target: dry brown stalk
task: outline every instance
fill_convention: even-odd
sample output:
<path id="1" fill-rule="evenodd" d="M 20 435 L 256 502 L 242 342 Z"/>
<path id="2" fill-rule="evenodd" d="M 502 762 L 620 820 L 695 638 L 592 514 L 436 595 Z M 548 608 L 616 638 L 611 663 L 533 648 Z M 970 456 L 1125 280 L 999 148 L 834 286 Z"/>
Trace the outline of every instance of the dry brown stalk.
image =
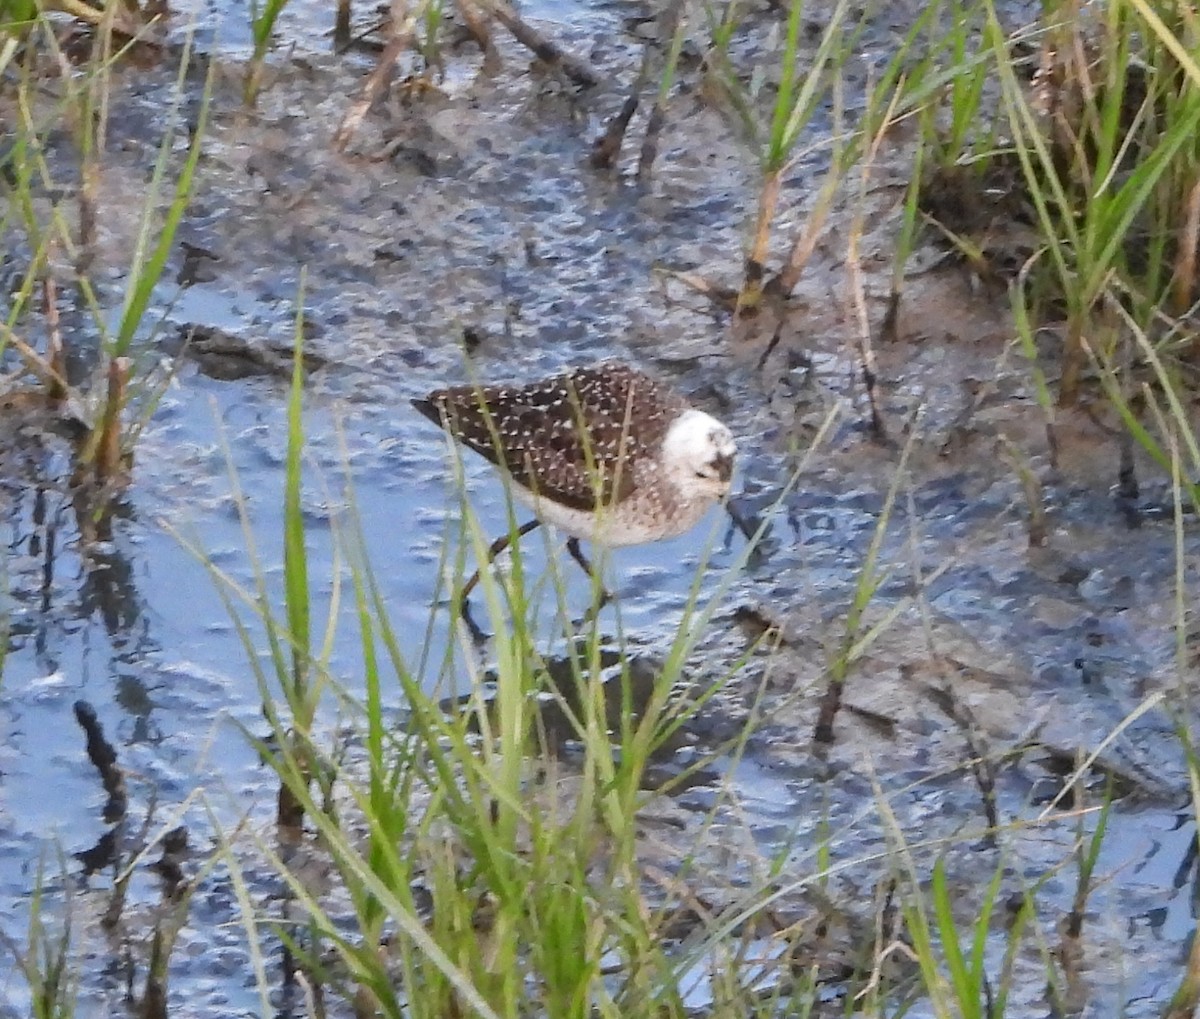
<path id="1" fill-rule="evenodd" d="M 359 96 L 351 105 L 334 135 L 333 142 L 335 150 L 343 152 L 371 107 L 383 92 L 400 55 L 410 44 L 415 30 L 416 16 L 409 11 L 406 0 L 394 0 L 392 7 L 391 36 L 380 57 L 378 65 L 367 79 Z"/>
<path id="2" fill-rule="evenodd" d="M 0 336 L 3 336 L 4 343 L 12 347 L 24 361 L 27 369 L 40 379 L 50 389 L 59 385 L 65 390 L 67 384 L 65 378 L 58 374 L 48 362 L 31 346 L 14 333 L 4 322 L 0 321 Z"/>
<path id="3" fill-rule="evenodd" d="M 765 264 L 768 253 L 771 225 L 778 202 L 783 168 L 765 173 L 759 197 L 756 225 L 750 252 L 746 258 L 743 284 L 737 298 L 736 311 L 737 315 L 751 315 L 758 311 L 762 301 L 764 289 Z"/>
<path id="4" fill-rule="evenodd" d="M 856 216 L 849 234 L 846 264 L 855 316 L 858 326 L 855 337 L 864 388 L 869 408 L 871 433 L 878 442 L 886 439 L 887 433 L 877 397 L 877 385 L 878 377 L 859 254 L 859 244 L 863 227 L 861 211 Z M 869 164 L 864 164 L 863 179 L 864 192 L 868 173 Z M 860 194 L 860 211 L 864 205 Z"/>
<path id="5" fill-rule="evenodd" d="M 1012 466 L 1019 479 L 1029 514 L 1028 529 L 1028 543 L 1030 548 L 1037 548 L 1045 546 L 1050 538 L 1045 507 L 1045 498 L 1042 484 L 1021 452 L 1005 435 L 1001 434 L 997 441 L 997 453 Z"/>
<path id="6" fill-rule="evenodd" d="M 655 102 L 649 115 L 640 151 L 636 174 L 638 181 L 644 181 L 649 177 L 658 153 L 658 143 L 665 120 L 665 104 L 661 98 Z"/>
<path id="7" fill-rule="evenodd" d="M 47 395 L 50 400 L 62 400 L 67 394 L 65 382 L 66 373 L 64 348 L 62 343 L 55 282 L 52 276 L 48 275 L 43 282 L 43 310 L 47 328 L 47 363 L 53 375 L 47 382 Z"/>
<path id="8" fill-rule="evenodd" d="M 108 19 L 115 31 L 130 38 L 136 37 L 143 28 L 139 13 L 135 7 L 131 9 L 126 5 L 110 5 L 105 8 L 98 8 L 79 0 L 49 0 L 47 7 L 67 14 L 97 28 Z"/>
<path id="9" fill-rule="evenodd" d="M 1196 181 L 1190 189 L 1185 205 L 1185 218 L 1178 242 L 1179 246 L 1173 281 L 1173 293 L 1172 306 L 1176 314 L 1184 314 L 1196 298 L 1197 247 L 1200 242 L 1200 181 Z"/>
<path id="10" fill-rule="evenodd" d="M 457 10 L 467 32 L 479 47 L 483 55 L 483 69 L 486 74 L 496 74 L 500 68 L 500 58 L 488 22 L 473 0 L 457 0 Z"/>
<path id="11" fill-rule="evenodd" d="M 117 478 L 123 473 L 124 466 L 121 445 L 121 411 L 125 402 L 130 369 L 129 358 L 113 358 L 108 367 L 106 401 L 101 420 L 94 469 L 94 478 L 101 483 Z"/>
<path id="12" fill-rule="evenodd" d="M 1061 407 L 1072 407 L 1077 400 L 1084 361 L 1084 346 L 1083 335 L 1084 323 L 1081 316 L 1071 316 L 1068 322 L 1063 353 L 1063 363 L 1058 402 Z"/>
<path id="13" fill-rule="evenodd" d="M 814 742 L 819 745 L 830 745 L 835 741 L 834 724 L 841 707 L 845 681 L 831 675 L 819 703 L 818 717 L 814 727 Z"/>
<path id="14" fill-rule="evenodd" d="M 1186 969 L 1179 987 L 1176 991 L 1163 1015 L 1163 1019 L 1193 1019 L 1200 1004 L 1200 938 L 1193 934 L 1191 948 L 1189 952 Z"/>
<path id="15" fill-rule="evenodd" d="M 984 845 L 995 847 L 995 833 L 1000 824 L 996 795 L 997 775 L 995 763 L 987 748 L 982 729 L 967 703 L 955 696 L 954 682 L 968 667 L 945 655 L 935 655 L 933 663 L 941 683 L 922 683 L 921 687 L 934 703 L 958 728 L 970 755 L 968 764 L 981 796 L 985 822 L 988 829 L 983 838 Z M 903 664 L 900 669 L 902 676 L 912 682 L 916 671 L 911 664 Z"/>
<path id="16" fill-rule="evenodd" d="M 349 43 L 351 36 L 351 0 L 337 0 L 335 17 L 334 40 L 334 49 L 339 51 L 345 48 Z"/>
<path id="17" fill-rule="evenodd" d="M 603 81 L 600 74 L 585 61 L 569 53 L 522 20 L 514 8 L 504 0 L 478 0 L 481 7 L 493 16 L 523 45 L 530 49 L 542 61 L 552 66 L 560 68 L 571 80 L 581 87 L 595 87 Z"/>
<path id="18" fill-rule="evenodd" d="M 678 281 L 709 300 L 714 304 L 727 310 L 732 309 L 735 305 L 738 293 L 732 288 L 722 286 L 712 282 L 697 274 L 666 269 L 659 269 L 664 275 Z"/>
<path id="19" fill-rule="evenodd" d="M 668 79 L 664 78 L 649 115 L 640 151 L 636 175 L 638 182 L 649 178 L 658 153 L 658 143 L 665 120 L 666 108 L 669 97 L 667 87 Z M 671 47 L 665 72 L 666 76 L 673 76 L 683 42 L 683 17 L 685 0 L 676 0 L 665 13 L 662 20 L 663 36 L 671 38 Z M 643 73 L 648 73 L 648 66 L 643 64 Z"/>
<path id="20" fill-rule="evenodd" d="M 604 132 L 594 143 L 589 162 L 592 167 L 598 169 L 607 169 L 612 166 L 619 152 L 629 124 L 639 105 L 638 89 L 641 85 L 639 81 L 618 112 L 609 122 Z"/>

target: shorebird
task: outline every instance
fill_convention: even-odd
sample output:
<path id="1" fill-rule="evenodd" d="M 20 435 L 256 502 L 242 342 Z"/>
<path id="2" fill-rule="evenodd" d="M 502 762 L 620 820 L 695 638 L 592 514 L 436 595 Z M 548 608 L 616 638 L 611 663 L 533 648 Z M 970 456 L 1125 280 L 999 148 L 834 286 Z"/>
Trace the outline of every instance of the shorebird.
<path id="1" fill-rule="evenodd" d="M 711 505 L 728 494 L 736 450 L 732 433 L 723 423 L 693 406 L 667 385 L 618 362 L 604 362 L 564 372 L 526 385 L 467 385 L 435 390 L 425 398 L 412 401 L 417 410 L 464 445 L 486 457 L 510 477 L 513 494 L 536 514 L 513 534 L 500 537 L 489 549 L 486 566 L 516 537 L 524 536 L 544 522 L 568 534 L 567 550 L 590 576 L 592 570 L 579 545 L 580 539 L 608 547 L 635 545 L 679 536 L 694 526 Z M 461 590 L 462 605 L 480 577 L 478 570 Z"/>

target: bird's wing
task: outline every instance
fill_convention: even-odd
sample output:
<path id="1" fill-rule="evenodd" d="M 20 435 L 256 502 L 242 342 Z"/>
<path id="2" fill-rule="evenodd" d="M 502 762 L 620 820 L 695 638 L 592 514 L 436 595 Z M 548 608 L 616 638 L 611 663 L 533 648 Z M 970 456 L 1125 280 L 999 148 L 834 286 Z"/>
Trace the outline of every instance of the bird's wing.
<path id="1" fill-rule="evenodd" d="M 459 441 L 508 471 L 516 482 L 542 497 L 585 512 L 624 500 L 632 492 L 639 460 L 654 455 L 669 422 L 665 412 L 677 413 L 678 398 L 647 377 L 616 365 L 592 369 L 581 369 L 524 387 L 464 386 L 436 391 L 414 405 L 427 417 L 445 428 Z"/>

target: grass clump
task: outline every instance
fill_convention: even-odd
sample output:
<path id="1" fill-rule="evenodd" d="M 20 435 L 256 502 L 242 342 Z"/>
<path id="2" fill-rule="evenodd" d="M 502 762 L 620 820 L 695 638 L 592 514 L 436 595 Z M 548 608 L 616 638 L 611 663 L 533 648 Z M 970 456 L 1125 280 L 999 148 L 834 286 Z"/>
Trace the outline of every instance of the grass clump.
<path id="1" fill-rule="evenodd" d="M 532 622 L 533 598 L 518 564 L 503 591 L 489 572 L 480 585 L 493 618 L 509 618 L 493 638 L 494 666 L 487 679 L 475 670 L 469 693 L 452 704 L 425 690 L 405 659 L 356 534 L 343 536 L 362 665 L 363 697 L 353 696 L 330 675 L 328 656 L 310 649 L 311 608 L 299 507 L 300 375 L 293 392 L 286 493 L 285 611 L 274 612 L 264 583 L 249 599 L 270 640 L 274 675 L 258 673 L 275 749 L 262 748 L 279 775 L 282 797 L 297 806 L 281 823 L 279 847 L 270 850 L 307 919 L 287 934 L 310 981 L 335 985 L 360 1014 L 513 1016 L 534 1010 L 558 1016 L 685 1013 L 672 962 L 661 943 L 660 916 L 642 879 L 637 828 L 649 763 L 714 689 L 680 701 L 676 690 L 708 612 L 691 606 L 674 645 L 635 698 L 637 662 L 624 652 L 604 649 L 593 628 L 548 657 Z M 338 877 L 339 896 L 319 898 L 291 868 L 291 849 L 306 838 L 300 824 L 314 834 Z M 323 749 L 314 724 L 316 702 L 335 696 L 359 735 L 350 743 Z M 549 754 L 548 714 L 557 716 L 573 748 L 567 765 Z M 398 697 L 404 705 L 400 721 L 389 719 L 387 704 Z M 330 634 L 341 598 L 340 588 L 331 598 Z M 332 946 L 336 964 L 323 955 Z"/>
<path id="2" fill-rule="evenodd" d="M 102 490 L 124 484 L 137 437 L 161 395 L 163 382 L 143 369 L 134 340 L 153 330 L 149 320 L 183 216 L 195 188 L 211 90 L 206 84 L 181 164 L 176 157 L 193 57 L 190 45 L 184 45 L 155 161 L 143 199 L 140 228 L 123 274 L 124 294 L 115 321 L 107 309 L 112 298 L 107 286 L 94 284 L 97 224 L 108 212 L 99 205 L 103 177 L 121 170 L 106 164 L 114 72 L 135 43 L 120 41 L 110 20 L 96 30 L 90 54 L 80 72 L 46 77 L 46 66 L 70 67 L 49 19 L 42 18 L 31 24 L 21 40 L 9 39 L 1 53 L 11 72 L 12 135 L 2 161 L 4 208 L 0 233 L 13 256 L 27 262 L 0 327 L 0 349 L 19 354 L 21 370 L 7 379 L 7 390 L 32 405 L 43 399 L 47 423 L 74 436 L 76 486 Z M 59 326 L 59 305 L 65 298 L 88 315 L 88 327 L 65 336 Z M 63 148 L 50 142 L 65 129 L 76 161 L 47 154 Z M 31 339 L 24 330 L 34 322 L 45 330 L 44 344 Z M 113 267 L 101 265 L 102 278 Z"/>
<path id="3" fill-rule="evenodd" d="M 29 923 L 24 947 L 9 943 L 3 946 L 4 951 L 11 955 L 28 991 L 31 1019 L 70 1019 L 75 1015 L 78 995 L 78 977 L 72 956 L 72 920 L 69 899 L 60 921 L 49 921 L 46 912 L 46 875 L 43 861 L 39 863 L 29 903 Z M 65 861 L 60 860 L 61 868 L 65 874 Z"/>
<path id="4" fill-rule="evenodd" d="M 702 767 L 735 767 L 762 718 L 752 709 L 736 735 L 655 789 L 651 766 L 673 753 L 680 729 L 735 681 L 758 644 L 699 686 L 691 672 L 713 608 L 691 601 L 668 652 L 651 664 L 590 628 L 566 637 L 540 629 L 536 585 L 520 565 L 520 548 L 504 583 L 485 571 L 480 586 L 495 633 L 489 670 L 450 654 L 445 668 L 466 671 L 471 685 L 451 701 L 428 689 L 410 663 L 429 649 L 401 647 L 355 525 L 337 530 L 338 563 L 324 624 L 318 624 L 301 517 L 301 375 L 296 372 L 289 420 L 282 608 L 262 575 L 253 591 L 241 591 L 212 567 L 235 615 L 259 682 L 270 732 L 256 742 L 295 810 L 278 814 L 275 835 L 258 843 L 287 883 L 292 903 L 282 917 L 264 917 L 243 898 L 251 940 L 267 925 L 278 931 L 312 1002 L 332 994 L 362 1016 L 673 1016 L 760 1017 L 817 1014 L 832 994 L 890 1015 L 929 1001 L 936 1015 L 1003 1016 L 1022 961 L 1039 958 L 1032 892 L 1006 917 L 1000 906 L 1013 887 L 1003 850 L 965 848 L 982 833 L 1004 842 L 1019 826 L 989 825 L 915 846 L 901 836 L 881 857 L 842 847 L 867 817 L 797 829 L 768 849 L 739 857 L 736 795 L 722 791 L 709 812 L 656 828 L 655 812 L 672 810 L 671 792 Z M 854 597 L 859 612 L 834 667 L 837 685 L 876 630 L 862 617 L 884 571 L 877 542 Z M 344 603 L 356 632 L 361 688 L 336 678 L 330 652 Z M 892 873 L 892 890 L 866 902 L 844 896 L 839 879 L 881 866 Z M 1082 854 L 1080 903 L 1093 883 L 1102 825 Z M 487 541 L 467 514 L 465 540 L 482 555 Z M 903 790 L 869 804 L 898 832 L 890 804 Z M 1052 958 L 1042 958 L 1042 983 L 1062 982 Z M 320 707 L 337 705 L 340 728 L 328 731 Z M 987 878 L 972 881 L 949 869 L 950 858 Z M 255 654 L 259 628 L 266 632 L 270 657 Z"/>
<path id="5" fill-rule="evenodd" d="M 971 4 L 954 23 L 971 27 L 953 35 L 945 90 L 923 107 L 915 176 L 916 206 L 986 279 L 1012 286 L 1022 319 L 1039 328 L 1052 325 L 1061 336 L 1061 351 L 1053 375 L 1060 406 L 1078 402 L 1086 371 L 1097 354 L 1105 364 L 1134 364 L 1138 358 L 1125 316 L 1168 358 L 1187 353 L 1193 345 L 1200 210 L 1197 185 L 1200 73 L 1183 42 L 1192 30 L 1187 13 L 1173 6 L 1165 17 L 1140 1 L 1096 6 L 1065 2 L 1045 6 L 1039 24 L 1010 34 L 992 3 Z"/>
<path id="6" fill-rule="evenodd" d="M 1190 207 L 1198 157 L 1195 132 L 1200 119 L 1200 76 L 1189 57 L 1182 64 L 1134 5 L 1115 5 L 1094 19 L 1081 13 L 1053 27 L 1032 98 L 1011 75 L 1008 45 L 993 20 L 990 33 L 1001 72 L 1005 109 L 1045 247 L 1038 259 L 1048 266 L 1037 278 L 1050 281 L 1033 300 L 1060 300 L 1065 319 L 1059 402 L 1068 405 L 1077 401 L 1086 359 L 1085 338 L 1111 336 L 1116 341 L 1124 330 L 1112 330 L 1112 301 L 1128 309 L 1139 328 L 1161 335 L 1160 310 L 1183 304 L 1194 290 L 1195 237 L 1176 229 L 1179 218 Z"/>

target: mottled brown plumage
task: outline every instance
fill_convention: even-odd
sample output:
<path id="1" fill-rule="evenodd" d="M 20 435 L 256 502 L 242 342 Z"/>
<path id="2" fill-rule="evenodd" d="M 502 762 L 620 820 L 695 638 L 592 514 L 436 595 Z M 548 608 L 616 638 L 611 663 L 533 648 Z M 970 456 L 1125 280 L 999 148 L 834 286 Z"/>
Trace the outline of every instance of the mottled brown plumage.
<path id="1" fill-rule="evenodd" d="M 670 426 L 690 405 L 669 387 L 625 365 L 610 362 L 579 368 L 526 385 L 468 385 L 437 390 L 413 403 L 428 419 L 448 430 L 453 437 L 509 472 L 516 483 L 543 499 L 583 512 L 593 512 L 601 505 L 616 505 L 631 497 L 642 465 L 656 457 Z"/>
<path id="2" fill-rule="evenodd" d="M 511 475 L 513 495 L 532 507 L 536 518 L 492 543 L 485 560 L 489 564 L 511 541 L 545 522 L 568 533 L 568 551 L 590 575 L 591 567 L 579 544 L 581 538 L 611 547 L 641 544 L 676 536 L 693 527 L 711 506 L 728 493 L 737 447 L 727 426 L 694 407 L 667 386 L 620 363 L 607 362 L 566 372 L 526 385 L 468 385 L 437 390 L 412 404 L 425 416 Z M 463 619 L 471 623 L 466 600 L 481 575 L 478 570 L 459 590 Z"/>

